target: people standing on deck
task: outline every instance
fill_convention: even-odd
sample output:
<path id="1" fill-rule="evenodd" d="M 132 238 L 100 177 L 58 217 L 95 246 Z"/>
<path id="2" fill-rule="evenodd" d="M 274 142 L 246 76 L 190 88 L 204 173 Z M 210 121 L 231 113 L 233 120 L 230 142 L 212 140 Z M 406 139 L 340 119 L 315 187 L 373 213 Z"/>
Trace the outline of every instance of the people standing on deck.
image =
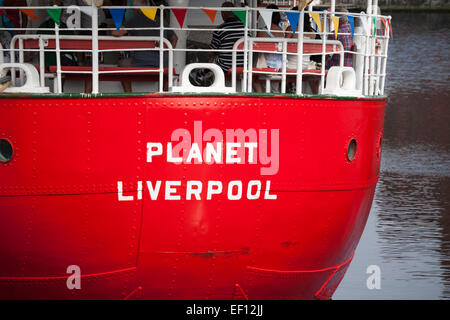
<path id="1" fill-rule="evenodd" d="M 210 48 L 214 50 L 231 50 L 236 42 L 244 36 L 244 25 L 236 16 L 232 11 L 222 11 L 221 13 L 224 23 L 217 27 L 218 30 L 213 32 Z M 221 67 L 224 72 L 228 72 L 228 71 L 232 65 L 232 52 L 211 52 L 210 61 Z M 237 66 L 242 66 L 244 59 L 243 54 L 237 54 Z M 235 7 L 231 2 L 224 2 L 222 5 L 223 8 Z M 231 29 L 239 29 L 237 30 L 229 30 Z"/>
<path id="2" fill-rule="evenodd" d="M 160 37 L 160 10 L 158 10 L 154 21 L 148 18 L 138 9 L 134 9 L 134 15 L 132 19 L 125 22 L 124 26 L 121 27 L 119 31 L 113 30 L 111 35 L 119 37 L 126 35 L 135 36 Z M 131 57 L 125 58 L 118 62 L 120 67 L 159 67 L 160 57 L 159 50 L 153 50 L 151 51 L 136 51 L 131 53 Z M 164 30 L 164 38 L 170 41 L 173 48 L 175 48 L 179 37 L 171 30 Z M 122 81 L 122 85 L 125 92 L 132 92 L 132 85 L 130 81 Z M 144 7 L 149 5 L 147 0 L 134 0 L 133 5 L 135 6 Z M 167 67 L 168 63 L 168 53 L 164 51 L 164 66 Z M 155 28 L 151 30 L 125 30 L 128 28 Z M 165 23 L 165 27 L 168 27 L 167 19 L 164 19 Z M 164 82 L 164 90 L 167 90 L 167 84 Z"/>
<path id="3" fill-rule="evenodd" d="M 304 22 L 303 30 L 304 34 L 303 39 L 316 39 L 315 31 L 312 27 L 309 19 L 305 17 Z M 319 79 L 314 79 L 308 75 L 306 84 L 304 86 L 307 91 L 308 84 L 312 94 L 318 94 Z M 311 60 L 311 55 L 307 55 L 303 54 L 302 63 L 302 70 L 316 69 L 316 62 Z M 293 70 L 297 70 L 298 60 L 298 56 L 295 54 L 288 54 L 288 60 L 287 69 Z M 294 38 L 298 39 L 299 31 L 294 35 L 292 28 L 289 26 L 286 31 L 286 38 Z M 289 89 L 291 92 L 295 92 L 295 83 L 293 83 Z M 298 6 L 296 6 L 291 9 L 293 11 L 298 11 Z"/>
<path id="4" fill-rule="evenodd" d="M 309 19 L 304 19 L 304 29 L 303 27 L 304 34 L 303 39 L 315 39 L 316 37 L 314 29 L 311 26 Z M 288 57 L 288 64 L 287 68 L 297 70 L 297 55 L 290 54 Z M 310 55 L 303 55 L 302 65 L 302 69 L 310 69 L 311 65 Z M 299 31 L 294 35 L 292 28 L 289 26 L 286 31 L 285 38 L 294 38 L 298 39 Z M 298 6 L 296 6 L 291 9 L 293 11 L 298 11 Z"/>
<path id="5" fill-rule="evenodd" d="M 337 40 L 341 42 L 345 51 L 352 51 L 353 48 L 352 31 L 350 24 L 346 15 L 339 15 L 339 24 Z M 340 54 L 335 54 L 327 60 L 326 67 L 328 69 L 333 66 L 340 66 Z M 344 53 L 344 66 L 353 67 L 353 53 Z M 344 9 L 337 9 L 335 12 L 348 13 L 348 10 Z M 328 37 L 329 40 L 336 40 L 335 35 L 333 34 Z"/>
<path id="6" fill-rule="evenodd" d="M 282 54 L 272 53 L 259 53 L 256 61 L 256 68 L 273 68 L 278 72 L 282 67 L 283 58 Z M 272 14 L 271 26 L 265 30 L 259 30 L 257 34 L 257 38 L 284 38 L 284 33 L 280 25 L 281 20 L 281 16 L 280 12 L 274 11 Z M 262 93 L 263 91 L 262 84 L 258 81 L 254 81 L 253 85 L 255 92 Z M 279 10 L 278 6 L 272 4 L 265 7 L 268 9 Z M 278 91 L 278 88 L 274 88 L 270 91 Z M 278 85 L 278 83 L 275 84 Z"/>
<path id="7" fill-rule="evenodd" d="M 213 32 L 210 48 L 214 50 L 232 50 L 235 43 L 245 35 L 243 23 L 239 19 L 231 10 L 224 10 L 220 12 L 224 22 L 216 28 L 218 29 Z M 223 71 L 226 74 L 232 66 L 232 57 L 233 55 L 231 51 L 214 51 L 210 53 L 210 62 L 218 65 Z M 205 85 L 209 76 L 213 73 L 204 69 L 199 71 L 189 79 L 196 85 L 199 86 Z M 243 53 L 237 53 L 236 66 L 243 66 L 244 58 Z M 227 1 L 222 4 L 222 8 L 230 8 L 234 7 L 232 2 Z"/>

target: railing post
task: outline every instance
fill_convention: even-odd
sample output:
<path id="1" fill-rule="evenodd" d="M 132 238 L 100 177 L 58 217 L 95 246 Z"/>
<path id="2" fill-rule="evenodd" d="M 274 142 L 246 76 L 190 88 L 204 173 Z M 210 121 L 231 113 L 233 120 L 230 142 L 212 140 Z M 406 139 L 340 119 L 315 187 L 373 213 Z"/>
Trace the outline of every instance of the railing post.
<path id="1" fill-rule="evenodd" d="M 367 11 L 366 16 L 360 18 L 362 19 L 366 19 L 366 22 L 368 19 L 368 30 L 363 31 L 367 32 L 366 37 L 366 43 L 364 65 L 364 95 L 368 95 L 369 93 L 369 58 L 371 50 L 371 43 L 370 38 L 372 26 L 372 21 L 371 17 L 372 13 L 372 0 L 368 0 L 367 3 Z"/>
<path id="2" fill-rule="evenodd" d="M 59 26 L 56 22 L 55 25 L 55 44 L 56 50 L 55 55 L 56 53 L 57 73 L 57 93 L 62 93 L 62 88 L 61 69 L 61 65 L 60 50 L 59 31 Z"/>
<path id="3" fill-rule="evenodd" d="M 257 9 L 257 0 L 251 0 L 251 7 L 255 9 L 252 12 L 252 21 L 251 25 L 253 30 L 252 32 L 252 36 L 255 37 L 256 37 L 257 33 Z"/>
<path id="4" fill-rule="evenodd" d="M 369 93 L 371 96 L 376 94 L 375 89 L 375 84 L 377 76 L 375 70 L 375 66 L 376 44 L 376 31 L 372 36 L 371 46 L 370 59 L 370 86 Z M 371 23 L 371 28 L 369 29 L 370 35 L 376 29 L 377 23 L 377 18 L 374 23 L 372 18 L 378 14 L 378 0 L 373 0 L 372 7 L 372 16 L 370 17 Z"/>
<path id="5" fill-rule="evenodd" d="M 323 11 L 324 16 L 324 20 L 322 32 L 322 57 L 321 76 L 321 89 L 320 93 L 322 93 L 324 89 L 325 85 L 325 70 L 326 58 L 325 60 L 327 48 L 326 46 L 327 36 L 327 10 Z"/>
<path id="6" fill-rule="evenodd" d="M 164 7 L 162 4 L 160 7 L 160 32 L 159 51 L 160 55 L 159 64 L 159 92 L 163 92 L 164 70 L 164 50 L 163 52 L 164 46 L 164 14 L 163 16 L 164 11 Z"/>
<path id="7" fill-rule="evenodd" d="M 246 17 L 246 22 L 244 28 L 244 58 L 243 73 L 242 88 L 242 92 L 248 92 L 248 88 L 247 84 L 248 74 L 247 75 L 248 69 L 247 63 L 248 47 L 248 6 L 245 7 Z"/>
<path id="8" fill-rule="evenodd" d="M 389 28 L 390 27 L 386 28 L 386 33 L 385 46 L 383 54 L 384 54 L 383 60 L 382 73 L 381 83 L 380 94 L 383 95 L 384 95 L 385 82 L 386 76 L 387 54 L 388 50 L 388 46 L 390 38 L 390 32 Z M 390 15 L 389 17 L 386 17 L 386 19 L 391 19 Z"/>
<path id="9" fill-rule="evenodd" d="M 20 63 L 24 63 L 24 52 L 23 39 L 20 39 L 19 42 L 19 61 Z M 25 77 L 23 69 L 21 69 L 19 70 L 19 74 L 20 84 L 23 85 L 24 85 Z"/>
<path id="10" fill-rule="evenodd" d="M 99 50 L 98 41 L 98 9 L 93 2 L 91 6 L 92 10 L 92 26 L 91 24 L 92 30 L 92 93 L 95 94 L 99 93 L 99 65 L 98 48 Z"/>
<path id="11" fill-rule="evenodd" d="M 40 72 L 40 82 L 42 87 L 46 86 L 45 85 L 45 61 L 44 46 L 44 42 L 41 36 L 39 36 L 39 54 Z"/>
<path id="12" fill-rule="evenodd" d="M 302 69 L 303 61 L 303 51 L 304 23 L 304 10 L 301 10 L 300 15 L 300 21 L 298 25 L 299 31 L 298 30 L 297 49 L 297 76 L 296 83 L 297 81 L 296 90 L 296 94 L 298 95 L 302 94 L 302 79 L 303 73 Z"/>

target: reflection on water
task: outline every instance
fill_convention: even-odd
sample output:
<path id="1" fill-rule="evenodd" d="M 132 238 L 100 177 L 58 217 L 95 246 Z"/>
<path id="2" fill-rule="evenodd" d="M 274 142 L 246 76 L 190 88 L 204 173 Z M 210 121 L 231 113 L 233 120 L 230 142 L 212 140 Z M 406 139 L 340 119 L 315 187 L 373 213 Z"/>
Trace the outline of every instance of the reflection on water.
<path id="1" fill-rule="evenodd" d="M 389 98 L 386 112 L 381 173 L 370 217 L 353 262 L 335 295 L 334 299 L 450 299 L 450 121 L 449 86 L 450 62 L 448 55 L 450 44 L 450 14 L 404 14 L 393 14 L 394 38 L 389 48 L 387 91 Z M 381 290 L 369 290 L 366 286 L 368 265 L 378 265 L 381 269 Z"/>

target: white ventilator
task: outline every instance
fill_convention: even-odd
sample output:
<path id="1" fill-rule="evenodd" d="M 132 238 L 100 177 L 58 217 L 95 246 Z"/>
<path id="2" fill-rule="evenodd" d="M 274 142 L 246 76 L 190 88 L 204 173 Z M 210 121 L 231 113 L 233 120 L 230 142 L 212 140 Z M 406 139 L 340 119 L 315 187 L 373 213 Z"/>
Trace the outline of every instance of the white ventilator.
<path id="1" fill-rule="evenodd" d="M 356 77 L 355 70 L 350 67 L 331 67 L 328 72 L 326 80 L 326 86 L 322 93 L 337 96 L 362 96 L 361 90 L 356 88 Z"/>
<path id="2" fill-rule="evenodd" d="M 219 66 L 215 64 L 209 63 L 194 63 L 192 64 L 188 64 L 184 69 L 181 76 L 181 86 L 176 86 L 172 87 L 172 92 L 184 92 L 203 93 L 207 92 L 216 93 L 235 93 L 234 87 L 226 87 L 225 82 L 225 78 L 223 70 Z M 211 70 L 214 74 L 214 82 L 209 86 L 205 87 L 199 86 L 195 86 L 190 82 L 189 77 L 190 73 L 196 69 L 207 69 Z"/>

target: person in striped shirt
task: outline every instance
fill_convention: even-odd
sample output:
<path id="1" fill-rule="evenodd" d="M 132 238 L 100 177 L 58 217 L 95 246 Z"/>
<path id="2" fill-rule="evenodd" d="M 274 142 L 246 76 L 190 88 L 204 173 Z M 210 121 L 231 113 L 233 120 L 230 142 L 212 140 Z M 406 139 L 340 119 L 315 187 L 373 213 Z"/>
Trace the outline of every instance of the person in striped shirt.
<path id="1" fill-rule="evenodd" d="M 224 21 L 225 22 L 218 26 L 216 31 L 213 32 L 210 48 L 214 50 L 231 50 L 229 51 L 216 51 L 210 52 L 210 62 L 218 65 L 224 72 L 226 74 L 232 66 L 232 51 L 235 42 L 244 37 L 245 32 L 243 23 L 239 19 L 233 12 L 228 10 L 226 11 L 221 11 L 221 16 Z M 198 71 L 195 75 L 190 77 L 190 78 L 194 85 L 199 86 L 205 86 L 212 76 L 212 72 L 206 68 Z M 244 58 L 242 51 L 237 53 L 236 66 L 243 66 Z M 223 9 L 224 8 L 234 7 L 233 3 L 227 1 L 222 4 Z"/>
<path id="2" fill-rule="evenodd" d="M 231 50 L 236 42 L 244 36 L 244 25 L 235 15 L 232 11 L 222 11 L 221 14 L 224 21 L 213 33 L 212 40 L 210 46 L 211 49 L 220 50 L 220 49 L 227 50 Z M 211 52 L 211 57 L 210 61 L 215 63 L 222 68 L 223 72 L 228 72 L 228 71 L 232 65 L 232 51 L 228 52 Z M 243 54 L 241 53 L 237 55 L 237 66 L 243 66 Z M 221 7 L 234 7 L 234 5 L 230 2 L 224 2 Z M 240 29 L 238 30 L 232 30 L 234 29 Z"/>

